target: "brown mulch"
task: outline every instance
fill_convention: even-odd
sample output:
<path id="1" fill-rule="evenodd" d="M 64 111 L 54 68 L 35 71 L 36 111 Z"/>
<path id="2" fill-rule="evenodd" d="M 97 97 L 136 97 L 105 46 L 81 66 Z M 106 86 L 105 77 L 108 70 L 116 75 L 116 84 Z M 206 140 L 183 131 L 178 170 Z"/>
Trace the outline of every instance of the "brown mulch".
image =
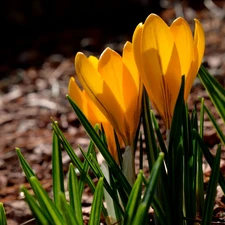
<path id="1" fill-rule="evenodd" d="M 15 147 L 19 147 L 22 153 L 32 167 L 45 189 L 51 193 L 52 184 L 51 173 L 51 144 L 52 138 L 51 117 L 59 122 L 60 127 L 78 155 L 81 157 L 77 145 L 79 144 L 86 148 L 89 142 L 88 138 L 84 130 L 66 99 L 67 89 L 69 78 L 75 74 L 73 62 L 73 58 L 66 58 L 61 55 L 54 54 L 50 56 L 45 60 L 40 68 L 35 68 L 31 66 L 28 70 L 19 68 L 12 71 L 9 77 L 5 78 L 0 81 L 0 135 L 1 139 L 0 144 L 0 202 L 4 203 L 5 208 L 9 225 L 16 225 L 32 219 L 31 213 L 24 200 L 23 196 L 20 192 L 21 185 L 29 186 L 21 169 L 15 151 Z M 191 24 L 191 18 L 195 17 L 199 18 L 203 25 L 206 35 L 206 48 L 204 60 L 204 64 L 215 77 L 225 86 L 225 20 L 218 15 L 208 10 L 197 12 L 189 8 L 184 11 Z M 219 123 L 225 132 L 223 122 L 219 118 L 208 97 L 206 92 L 196 79 L 189 101 L 190 108 L 193 107 L 193 103 L 200 97 L 204 97 L 206 104 L 217 118 Z M 206 120 L 204 138 L 206 142 L 214 154 L 219 140 L 210 122 Z M 84 196 L 84 214 L 88 215 L 92 199 L 87 189 Z M 221 208 L 224 208 L 224 201 L 222 192 L 218 188 L 218 193 L 216 201 L 216 205 L 219 213 Z M 63 151 L 63 167 L 66 174 L 70 160 L 66 153 Z M 210 175 L 210 167 L 204 162 L 205 183 Z M 163 14 L 165 19 L 169 19 L 174 16 L 174 10 L 169 10 Z M 225 155 L 223 151 L 221 162 L 221 168 L 223 172 L 225 168 Z M 119 49 L 118 44 L 110 43 L 113 48 Z"/>

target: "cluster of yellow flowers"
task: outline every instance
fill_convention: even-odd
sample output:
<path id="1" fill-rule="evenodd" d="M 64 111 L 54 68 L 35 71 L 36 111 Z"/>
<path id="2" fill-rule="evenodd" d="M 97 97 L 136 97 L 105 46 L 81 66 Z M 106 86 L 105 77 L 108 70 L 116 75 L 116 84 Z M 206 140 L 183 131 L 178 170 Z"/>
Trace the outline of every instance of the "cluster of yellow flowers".
<path id="1" fill-rule="evenodd" d="M 116 161 L 118 161 L 116 147 L 114 139 L 114 129 L 118 135 L 121 146 L 131 146 L 139 123 L 141 111 L 141 104 L 143 85 L 146 89 L 151 102 L 163 119 L 167 128 L 170 129 L 174 108 L 178 95 L 181 83 L 181 76 L 185 74 L 185 91 L 184 100 L 187 101 L 189 93 L 202 61 L 205 45 L 204 31 L 199 21 L 195 18 L 195 30 L 193 36 L 189 24 L 182 18 L 178 18 L 169 26 L 158 16 L 150 13 L 143 25 L 141 22 L 136 28 L 133 35 L 132 43 L 126 42 L 124 46 L 122 56 L 110 48 L 106 48 L 101 55 L 99 59 L 93 56 L 87 58 L 83 53 L 78 52 L 75 58 L 75 70 L 83 89 L 79 88 L 74 78 L 71 78 L 69 84 L 69 94 L 93 126 L 97 123 L 103 126 L 106 136 L 108 147 L 110 152 Z"/>

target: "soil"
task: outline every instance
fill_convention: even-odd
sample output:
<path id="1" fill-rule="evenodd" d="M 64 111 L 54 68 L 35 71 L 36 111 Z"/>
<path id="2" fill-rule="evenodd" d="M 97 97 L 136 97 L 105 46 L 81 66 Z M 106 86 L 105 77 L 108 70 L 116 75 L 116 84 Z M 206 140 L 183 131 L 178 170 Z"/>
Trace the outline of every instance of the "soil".
<path id="1" fill-rule="evenodd" d="M 20 167 L 17 156 L 15 151 L 15 147 L 20 148 L 22 153 L 35 172 L 43 187 L 51 194 L 52 189 L 51 164 L 51 145 L 52 137 L 51 118 L 58 121 L 59 125 L 66 137 L 73 147 L 78 156 L 82 158 L 78 148 L 79 143 L 85 150 L 89 143 L 88 137 L 68 102 L 66 98 L 68 82 L 71 76 L 75 76 L 74 63 L 74 56 L 69 57 L 59 54 L 53 54 L 48 56 L 42 61 L 38 67 L 31 64 L 25 68 L 13 68 L 8 76 L 0 79 L 0 135 L 1 139 L 0 144 L 0 202 L 3 202 L 7 214 L 8 225 L 15 225 L 22 224 L 28 221 L 26 224 L 34 224 L 33 218 L 29 209 L 24 200 L 23 196 L 20 192 L 21 185 L 30 188 Z M 225 88 L 225 14 L 220 5 L 215 10 L 206 8 L 200 11 L 196 11 L 190 8 L 185 8 L 184 13 L 185 17 L 190 24 L 193 25 L 193 18 L 198 18 L 201 22 L 204 28 L 206 37 L 206 48 L 203 63 Z M 190 110 L 193 106 L 194 102 L 198 100 L 198 97 L 205 97 L 205 103 L 216 117 L 224 132 L 224 122 L 220 119 L 209 98 L 207 93 L 197 79 L 192 89 L 188 103 Z M 204 136 L 205 141 L 214 154 L 220 140 L 211 124 L 206 117 Z M 121 46 L 126 40 L 132 37 L 122 32 L 120 36 L 106 38 L 103 48 L 108 45 L 120 52 Z M 94 36 L 83 39 L 80 43 L 80 48 L 87 54 L 97 54 L 92 50 L 96 48 Z M 88 188 L 84 191 L 83 204 L 84 219 L 88 219 L 92 198 Z M 215 205 L 215 218 L 219 213 L 224 212 L 224 199 L 222 191 L 218 188 L 218 192 Z M 162 12 L 161 15 L 168 23 L 175 18 L 177 12 L 172 8 Z M 67 154 L 63 151 L 63 168 L 66 176 L 70 159 Z M 210 174 L 210 168 L 206 162 L 203 163 L 205 185 L 207 184 Z M 225 171 L 225 150 L 224 148 L 221 157 L 221 170 Z M 92 31 L 96 34 L 101 35 L 102 30 Z M 24 55 L 28 59 L 33 56 L 25 52 Z M 161 125 L 162 132 L 164 132 L 162 121 L 158 120 Z M 148 172 L 148 168 L 146 166 L 143 171 Z"/>

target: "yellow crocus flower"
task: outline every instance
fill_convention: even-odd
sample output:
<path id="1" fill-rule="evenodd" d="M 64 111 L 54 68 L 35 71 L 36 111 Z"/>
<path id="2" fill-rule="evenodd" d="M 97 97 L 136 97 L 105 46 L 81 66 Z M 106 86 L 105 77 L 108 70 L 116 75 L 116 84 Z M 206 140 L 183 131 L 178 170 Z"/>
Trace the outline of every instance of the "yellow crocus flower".
<path id="1" fill-rule="evenodd" d="M 87 94 L 85 90 L 81 90 L 78 86 L 74 78 L 72 77 L 71 76 L 69 83 L 68 90 L 68 94 L 77 105 L 86 117 L 93 127 L 97 124 L 102 124 L 105 134 L 109 151 L 117 163 L 119 163 L 116 145 L 114 135 L 114 131 L 112 126 L 107 119 L 93 102 Z M 121 148 L 124 147 L 123 144 L 122 139 L 118 136 Z"/>
<path id="2" fill-rule="evenodd" d="M 106 48 L 101 55 L 99 59 L 95 57 L 91 56 L 87 58 L 82 52 L 78 52 L 75 58 L 75 69 L 80 82 L 87 93 L 92 100 L 110 122 L 116 131 L 122 138 L 126 146 L 132 145 L 139 121 L 141 108 L 142 86 L 136 65 L 134 60 L 133 51 L 133 46 L 129 41 L 124 46 L 122 56 L 110 48 Z"/>
<path id="3" fill-rule="evenodd" d="M 195 18 L 195 25 L 194 38 L 188 23 L 182 18 L 178 18 L 169 26 L 158 16 L 154 14 L 150 14 L 145 21 L 144 24 L 140 23 L 136 28 L 132 40 L 134 51 L 135 60 L 142 80 L 152 103 L 165 122 L 167 128 L 170 129 L 174 108 L 178 95 L 181 83 L 181 76 L 185 74 L 185 87 L 184 100 L 187 101 L 188 96 L 195 78 L 197 74 L 202 61 L 205 45 L 204 31 L 199 21 Z"/>

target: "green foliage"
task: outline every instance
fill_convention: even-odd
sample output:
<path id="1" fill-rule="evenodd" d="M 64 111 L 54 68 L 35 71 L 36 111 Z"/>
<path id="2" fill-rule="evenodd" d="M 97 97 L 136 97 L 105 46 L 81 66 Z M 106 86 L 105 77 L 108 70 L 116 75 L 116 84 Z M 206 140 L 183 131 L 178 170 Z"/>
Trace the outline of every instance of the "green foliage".
<path id="1" fill-rule="evenodd" d="M 115 135 L 119 157 L 119 166 L 108 151 L 104 130 L 100 130 L 97 125 L 94 129 L 81 111 L 68 95 L 68 100 L 90 137 L 90 143 L 87 151 L 79 147 L 84 159 L 83 163 L 78 157 L 60 129 L 57 122 L 52 121 L 53 132 L 52 151 L 52 163 L 53 197 L 51 198 L 41 185 L 32 169 L 18 148 L 16 150 L 20 164 L 33 191 L 33 195 L 24 187 L 20 188 L 34 216 L 36 224 L 45 225 L 57 224 L 64 225 L 74 224 L 79 225 L 84 224 L 82 210 L 82 197 L 85 185 L 88 185 L 93 195 L 93 199 L 88 225 L 98 225 L 103 217 L 107 225 L 117 224 L 122 225 L 134 225 L 139 224 L 148 225 L 152 224 L 169 225 L 192 225 L 197 223 L 203 225 L 211 224 L 217 185 L 219 184 L 225 194 L 225 181 L 219 167 L 220 163 L 221 145 L 219 145 L 215 158 L 210 152 L 203 139 L 204 123 L 204 113 L 206 113 L 214 126 L 223 145 L 225 141 L 225 136 L 210 111 L 204 104 L 204 99 L 201 99 L 199 115 L 196 108 L 190 113 L 184 101 L 184 90 L 185 84 L 183 75 L 179 94 L 176 104 L 170 132 L 167 132 L 167 138 L 165 142 L 153 112 L 146 92 L 143 93 L 142 106 L 143 108 L 141 122 L 136 135 L 134 146 L 140 146 L 139 171 L 133 187 L 128 182 L 121 169 L 123 158 L 120 150 L 117 136 Z M 198 76 L 209 94 L 221 117 L 225 121 L 224 107 L 225 103 L 225 91 L 221 86 L 202 66 Z M 204 189 L 202 165 L 203 154 L 212 169 L 212 174 L 206 190 L 206 197 L 204 198 Z M 65 179 L 62 167 L 62 150 L 67 152 L 71 160 L 68 170 L 68 175 Z M 0 202 L 0 225 L 7 225 L 3 204 Z M 144 174 L 142 170 L 144 165 L 143 157 L 146 152 L 150 175 Z M 95 152 L 96 147 L 105 159 L 104 166 L 99 165 Z M 154 219 L 150 222 L 150 206 L 154 211 Z M 98 181 L 96 185 L 90 175 L 90 171 Z M 67 188 L 63 187 L 67 180 Z"/>
<path id="2" fill-rule="evenodd" d="M 7 225 L 6 216 L 3 204 L 4 203 L 0 202 L 0 225 Z"/>

